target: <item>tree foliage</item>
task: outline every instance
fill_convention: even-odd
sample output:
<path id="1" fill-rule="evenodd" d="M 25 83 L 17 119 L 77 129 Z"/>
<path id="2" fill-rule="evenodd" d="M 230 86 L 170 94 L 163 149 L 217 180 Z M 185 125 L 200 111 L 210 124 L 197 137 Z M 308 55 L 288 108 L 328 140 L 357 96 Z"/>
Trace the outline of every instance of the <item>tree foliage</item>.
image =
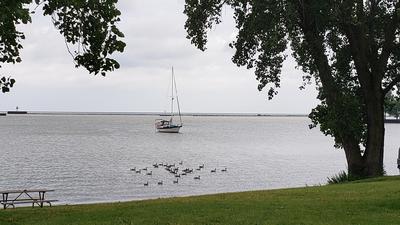
<path id="1" fill-rule="evenodd" d="M 275 96 L 280 85 L 282 65 L 287 56 L 285 52 L 289 47 L 298 65 L 306 75 L 303 76 L 303 87 L 314 79 L 319 91 L 318 99 L 322 102 L 311 112 L 310 117 L 313 123 L 312 127 L 319 125 L 324 134 L 333 136 L 337 147 L 343 147 L 346 152 L 350 173 L 352 165 L 359 168 L 358 174 L 375 175 L 382 172 L 384 130 L 383 125 L 383 100 L 386 93 L 399 86 L 400 78 L 400 4 L 398 0 L 329 0 L 325 1 L 315 0 L 186 0 L 184 13 L 188 16 L 185 26 L 188 37 L 196 47 L 204 51 L 207 41 L 207 32 L 221 20 L 221 11 L 224 6 L 233 8 L 237 31 L 236 39 L 229 45 L 236 50 L 232 60 L 236 65 L 254 69 L 256 77 L 259 82 L 258 90 L 268 89 L 268 95 L 270 99 Z M 379 161 L 377 165 L 370 167 L 372 161 Z"/>
<path id="2" fill-rule="evenodd" d="M 87 69 L 89 73 L 100 74 L 105 76 L 107 72 L 120 68 L 120 64 L 109 56 L 115 52 L 123 52 L 126 44 L 121 40 L 124 36 L 117 26 L 121 13 L 116 7 L 117 0 L 5 0 L 0 2 L 0 68 L 2 63 L 21 63 L 20 51 L 23 47 L 22 42 L 26 36 L 16 28 L 21 24 L 26 24 L 31 22 L 31 7 L 36 8 L 41 7 L 45 16 L 50 16 L 56 29 L 64 36 L 68 49 L 74 60 L 76 67 L 82 66 Z M 10 87 L 14 86 L 15 80 L 9 77 L 4 77 L 0 79 L 0 87 L 3 92 L 8 92 Z"/>
<path id="3" fill-rule="evenodd" d="M 385 113 L 386 113 L 390 116 L 392 116 L 399 120 L 400 116 L 400 96 L 393 95 L 390 91 L 386 96 L 385 101 Z"/>

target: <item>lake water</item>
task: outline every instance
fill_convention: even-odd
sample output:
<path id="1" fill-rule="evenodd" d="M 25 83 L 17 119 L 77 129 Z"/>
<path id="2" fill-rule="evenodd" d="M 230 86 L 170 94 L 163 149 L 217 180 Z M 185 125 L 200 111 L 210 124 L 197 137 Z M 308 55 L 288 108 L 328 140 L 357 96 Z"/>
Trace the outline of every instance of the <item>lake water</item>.
<path id="1" fill-rule="evenodd" d="M 25 189 L 38 188 L 55 189 L 50 198 L 60 199 L 60 204 L 69 204 L 132 200 L 165 197 L 292 187 L 325 184 L 328 177 L 346 169 L 345 157 L 343 151 L 334 149 L 332 139 L 321 134 L 318 129 L 308 129 L 309 119 L 304 117 L 184 117 L 184 126 L 181 134 L 166 134 L 156 133 L 153 126 L 156 116 L 142 116 L 92 115 L 88 116 L 76 115 L 26 115 L 0 117 L 0 159 L 1 163 L 0 178 L 0 189 Z M 400 124 L 386 124 L 385 167 L 388 174 L 399 174 L 396 165 L 398 147 L 400 147 Z M 153 168 L 154 163 L 174 163 L 181 168 L 196 168 L 203 163 L 205 169 L 181 177 L 178 184 L 174 184 L 175 177 L 161 167 Z M 148 167 L 148 171 L 153 171 L 151 176 L 129 170 L 134 167 L 139 168 Z M 201 180 L 192 179 L 200 174 Z M 214 168 L 218 169 L 216 173 L 209 172 Z M 228 172 L 220 172 L 225 166 Z M 157 185 L 158 181 L 163 181 L 163 185 Z M 148 181 L 150 186 L 143 186 Z M 184 165 L 178 165 L 181 160 Z"/>

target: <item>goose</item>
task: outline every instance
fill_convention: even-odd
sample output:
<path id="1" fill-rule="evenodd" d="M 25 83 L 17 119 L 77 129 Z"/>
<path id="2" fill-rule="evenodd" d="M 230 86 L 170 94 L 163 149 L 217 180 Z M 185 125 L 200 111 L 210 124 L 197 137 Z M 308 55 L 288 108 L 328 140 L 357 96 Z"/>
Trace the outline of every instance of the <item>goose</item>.
<path id="1" fill-rule="evenodd" d="M 150 175 L 152 175 L 152 171 L 149 172 L 145 174 L 148 175 L 152 176 Z"/>
<path id="2" fill-rule="evenodd" d="M 177 179 L 173 181 L 174 184 L 178 184 L 178 179 Z"/>
<path id="3" fill-rule="evenodd" d="M 225 166 L 225 168 L 220 171 L 222 172 L 227 172 L 227 168 Z"/>
<path id="4" fill-rule="evenodd" d="M 176 178 L 180 178 L 180 174 L 176 174 L 175 176 Z"/>
<path id="5" fill-rule="evenodd" d="M 160 185 L 163 185 L 163 181 L 160 181 L 156 184 Z"/>
<path id="6" fill-rule="evenodd" d="M 194 179 L 199 180 L 200 180 L 200 174 L 199 176 L 195 176 Z"/>
<path id="7" fill-rule="evenodd" d="M 131 167 L 130 171 L 136 171 L 136 167 L 132 168 Z"/>
<path id="8" fill-rule="evenodd" d="M 211 169 L 211 173 L 215 173 L 216 172 L 216 168 L 215 167 L 212 171 Z"/>
<path id="9" fill-rule="evenodd" d="M 158 168 L 159 167 L 157 163 L 153 164 L 154 169 L 155 168 Z"/>
<path id="10" fill-rule="evenodd" d="M 193 169 L 185 168 L 187 169 L 183 170 L 183 172 L 188 173 L 192 173 L 193 171 Z"/>
<path id="11" fill-rule="evenodd" d="M 204 164 L 203 164 L 198 167 L 201 169 L 205 168 L 204 167 Z"/>
<path id="12" fill-rule="evenodd" d="M 148 186 L 149 184 L 148 180 L 145 184 L 144 182 L 144 186 Z"/>
<path id="13" fill-rule="evenodd" d="M 183 161 L 181 161 L 180 160 L 179 165 L 182 165 L 183 163 Z"/>
<path id="14" fill-rule="evenodd" d="M 141 170 L 136 170 L 136 173 L 141 173 Z"/>
<path id="15" fill-rule="evenodd" d="M 147 167 L 146 167 L 141 170 L 147 171 Z"/>

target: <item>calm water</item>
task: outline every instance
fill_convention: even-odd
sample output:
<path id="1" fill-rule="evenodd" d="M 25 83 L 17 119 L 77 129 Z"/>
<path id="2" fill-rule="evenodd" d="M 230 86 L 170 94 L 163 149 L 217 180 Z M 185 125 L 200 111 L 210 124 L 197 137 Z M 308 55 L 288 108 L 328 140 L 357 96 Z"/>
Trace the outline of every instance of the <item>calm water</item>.
<path id="1" fill-rule="evenodd" d="M 277 188 L 324 184 L 327 177 L 346 169 L 344 154 L 341 150 L 334 149 L 332 139 L 324 136 L 316 129 L 308 130 L 308 118 L 250 117 L 184 117 L 185 124 L 181 134 L 165 134 L 155 133 L 153 125 L 155 116 L 37 116 L 9 116 L 0 118 L 0 159 L 1 163 L 0 182 L 0 189 L 14 189 L 45 188 L 57 190 L 50 197 L 59 199 L 61 204 L 118 201 L 164 197 Z M 385 168 L 388 174 L 399 174 L 396 166 L 397 150 L 400 145 L 400 125 L 386 124 L 386 137 Z M 173 184 L 174 177 L 162 168 L 153 168 L 152 163 L 177 163 L 183 161 L 181 168 L 195 168 L 204 163 L 206 168 L 180 179 L 178 184 Z M 137 174 L 129 170 L 134 167 L 141 168 L 149 167 L 154 175 Z M 194 175 L 201 175 L 201 180 L 193 180 Z M 213 168 L 217 168 L 217 173 L 209 173 Z M 219 171 L 227 166 L 227 173 Z M 157 181 L 163 181 L 163 185 L 157 185 Z M 149 187 L 142 185 L 148 181 Z"/>

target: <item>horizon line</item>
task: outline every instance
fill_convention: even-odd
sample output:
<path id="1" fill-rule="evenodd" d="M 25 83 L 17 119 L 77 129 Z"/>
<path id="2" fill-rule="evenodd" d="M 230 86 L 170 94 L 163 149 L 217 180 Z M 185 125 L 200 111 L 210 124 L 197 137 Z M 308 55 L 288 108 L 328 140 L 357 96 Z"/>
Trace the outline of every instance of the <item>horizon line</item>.
<path id="1" fill-rule="evenodd" d="M 152 116 L 150 115 L 157 116 L 170 116 L 172 113 L 160 112 L 146 112 L 112 111 L 107 111 L 103 112 L 99 111 L 86 111 L 88 112 L 82 111 L 31 111 L 20 110 L 16 111 L 5 111 L 10 114 L 14 114 L 16 112 L 23 112 L 24 114 L 37 115 L 135 115 Z M 227 113 L 225 112 L 221 113 L 209 112 L 185 112 L 180 114 L 183 116 L 250 116 L 281 117 L 307 117 L 309 114 L 295 113 L 243 113 L 231 112 Z M 177 116 L 179 114 L 175 113 L 177 114 L 172 114 Z"/>

